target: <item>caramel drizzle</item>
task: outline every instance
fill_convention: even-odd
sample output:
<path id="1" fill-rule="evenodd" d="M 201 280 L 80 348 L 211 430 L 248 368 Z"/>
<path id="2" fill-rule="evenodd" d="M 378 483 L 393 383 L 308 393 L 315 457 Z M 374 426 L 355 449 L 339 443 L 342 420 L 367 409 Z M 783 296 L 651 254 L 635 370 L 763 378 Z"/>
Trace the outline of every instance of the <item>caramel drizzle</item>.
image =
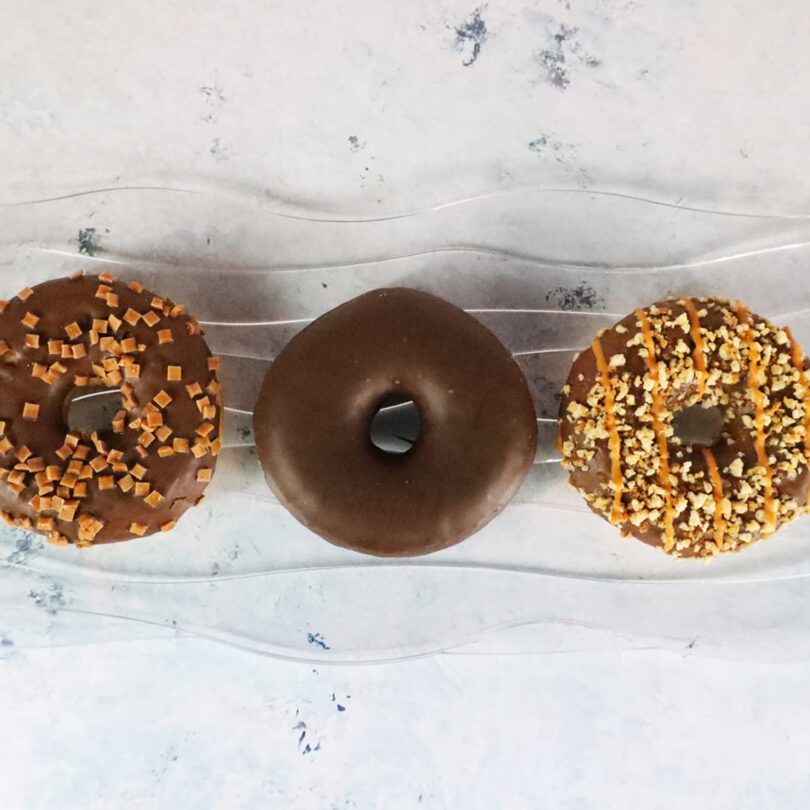
<path id="1" fill-rule="evenodd" d="M 623 480 L 621 469 L 621 439 L 619 435 L 615 417 L 615 402 L 609 368 L 604 356 L 599 335 L 592 341 L 592 349 L 605 393 L 605 421 L 609 434 L 608 444 L 611 456 L 611 481 L 614 491 L 614 500 L 609 519 L 612 524 L 616 524 L 624 520 L 624 510 L 622 502 Z"/>
<path id="2" fill-rule="evenodd" d="M 649 321 L 644 311 L 639 309 L 634 312 L 640 325 L 647 354 L 645 361 L 653 381 L 652 398 L 652 410 L 653 428 L 659 448 L 660 461 L 659 468 L 659 481 L 665 493 L 664 551 L 669 552 L 674 546 L 675 540 L 673 527 L 674 513 L 670 479 L 669 460 L 667 440 L 663 432 L 662 413 L 664 409 L 659 389 L 659 372 L 652 332 Z"/>
<path id="3" fill-rule="evenodd" d="M 724 498 L 723 483 L 714 455 L 710 448 L 703 447 L 702 450 L 709 474 L 713 489 L 713 495 L 715 504 L 714 515 L 714 541 L 719 552 L 723 550 L 723 541 L 726 528 L 726 524 L 723 514 L 723 507 L 722 503 Z"/>
<path id="4" fill-rule="evenodd" d="M 773 476 L 765 446 L 764 411 L 763 399 L 764 395 L 760 389 L 758 380 L 759 372 L 760 355 L 759 346 L 756 341 L 750 321 L 750 312 L 738 301 L 735 306 L 735 310 L 740 323 L 745 324 L 746 330 L 744 338 L 747 344 L 749 352 L 749 367 L 748 380 L 749 392 L 755 405 L 755 419 L 756 435 L 754 443 L 759 465 L 763 467 L 765 476 L 764 493 L 765 502 L 764 507 L 766 526 L 763 535 L 769 534 L 775 531 L 775 509 L 773 493 Z"/>
<path id="5" fill-rule="evenodd" d="M 708 376 L 705 355 L 705 345 L 701 333 L 701 328 L 698 313 L 692 299 L 686 298 L 681 301 L 690 321 L 690 335 L 694 344 L 694 353 L 693 355 L 695 366 L 699 373 L 698 378 L 698 396 L 702 397 L 705 391 L 706 381 Z"/>
<path id="6" fill-rule="evenodd" d="M 802 350 L 798 343 L 795 341 L 789 328 L 784 328 L 791 343 L 791 355 L 793 363 L 799 375 L 799 382 L 805 384 L 805 391 L 803 399 L 805 441 L 805 458 L 810 460 L 810 393 L 807 389 L 807 384 L 805 380 L 804 359 Z M 810 506 L 810 487 L 808 490 L 808 501 L 806 506 Z"/>

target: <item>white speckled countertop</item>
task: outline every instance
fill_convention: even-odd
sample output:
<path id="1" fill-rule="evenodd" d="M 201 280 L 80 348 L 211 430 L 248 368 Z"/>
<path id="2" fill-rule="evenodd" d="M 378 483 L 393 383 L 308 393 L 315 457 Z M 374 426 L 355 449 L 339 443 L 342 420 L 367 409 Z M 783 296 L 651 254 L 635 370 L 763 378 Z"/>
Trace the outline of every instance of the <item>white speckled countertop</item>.
<path id="1" fill-rule="evenodd" d="M 810 215 L 810 7 L 802 0 L 766 5 L 750 0 L 505 0 L 478 5 L 452 0 L 285 0 L 227 3 L 210 0 L 14 4 L 1 0 L 3 31 L 0 52 L 0 206 L 99 189 L 141 187 L 212 189 L 226 196 L 281 201 L 287 209 L 380 218 L 500 191 L 561 188 L 639 196 L 676 206 L 798 217 Z M 43 620 L 36 633 L 9 604 L 8 580 L 0 580 L 0 806 L 9 810 L 124 808 L 462 809 L 555 810 L 709 807 L 715 810 L 805 809 L 810 803 L 810 662 L 777 663 L 772 655 L 724 660 L 694 655 L 699 636 L 664 651 L 600 639 L 567 646 L 565 632 L 544 655 L 520 650 L 520 639 L 462 654 L 445 653 L 397 664 L 337 665 L 281 661 L 159 625 L 116 626 L 113 633 L 63 629 L 70 619 L 61 587 L 46 578 L 29 592 L 30 607 Z M 91 254 L 120 236 L 104 229 L 116 212 L 88 204 L 63 250 Z M 161 221 L 153 250 L 167 254 L 188 235 L 170 218 Z M 0 557 L 5 567 L 24 562 L 26 551 L 5 538 Z M 319 653 L 325 639 L 313 625 L 304 644 Z M 240 235 L 211 229 L 210 237 L 238 245 Z"/>

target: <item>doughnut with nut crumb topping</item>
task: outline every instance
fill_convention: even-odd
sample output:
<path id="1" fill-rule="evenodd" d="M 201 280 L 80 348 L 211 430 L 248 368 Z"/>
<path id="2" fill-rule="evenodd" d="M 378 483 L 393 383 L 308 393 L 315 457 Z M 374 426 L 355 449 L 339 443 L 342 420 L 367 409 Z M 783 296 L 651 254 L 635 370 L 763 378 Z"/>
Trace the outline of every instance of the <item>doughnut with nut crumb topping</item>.
<path id="1" fill-rule="evenodd" d="M 591 509 L 619 527 L 623 535 L 631 535 L 675 557 L 709 557 L 738 550 L 768 536 L 805 510 L 808 502 L 810 442 L 810 364 L 788 330 L 778 328 L 740 304 L 713 298 L 685 298 L 665 301 L 633 312 L 610 329 L 601 331 L 574 363 L 564 388 L 560 410 L 559 443 L 571 484 L 582 494 Z M 715 429 L 704 436 L 689 435 L 680 427 L 690 418 L 705 421 L 715 418 Z"/>

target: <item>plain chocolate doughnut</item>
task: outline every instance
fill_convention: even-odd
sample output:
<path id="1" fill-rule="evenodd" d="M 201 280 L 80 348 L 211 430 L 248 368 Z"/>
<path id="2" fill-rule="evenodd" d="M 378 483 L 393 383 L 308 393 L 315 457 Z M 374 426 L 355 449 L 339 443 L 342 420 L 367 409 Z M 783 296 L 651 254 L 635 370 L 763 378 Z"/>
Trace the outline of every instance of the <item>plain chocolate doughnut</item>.
<path id="1" fill-rule="evenodd" d="M 78 273 L 72 277 L 51 281 L 24 290 L 8 302 L 0 302 L 0 511 L 8 524 L 44 533 L 52 543 L 81 546 L 123 540 L 171 529 L 187 508 L 198 503 L 212 475 L 220 445 L 220 387 L 216 377 L 217 361 L 211 357 L 197 321 L 168 299 L 157 297 L 137 283 L 124 284 L 109 275 L 87 276 Z M 89 436 L 66 425 L 69 400 L 89 386 L 120 390 L 122 404 L 109 429 Z"/>
<path id="2" fill-rule="evenodd" d="M 560 438 L 564 466 L 569 470 L 571 484 L 581 492 L 592 509 L 631 535 L 674 556 L 704 557 L 735 551 L 769 535 L 803 511 L 808 498 L 810 439 L 810 410 L 808 362 L 788 331 L 777 327 L 740 305 L 713 298 L 685 298 L 661 302 L 633 312 L 609 330 L 603 330 L 573 364 L 560 407 Z M 678 412 L 696 405 L 718 409 L 721 428 L 712 446 L 689 445 L 680 439 L 672 420 Z"/>
<path id="3" fill-rule="evenodd" d="M 536 446 L 536 420 L 531 396 L 520 368 L 496 337 L 473 317 L 435 296 L 409 289 L 385 289 L 366 293 L 320 317 L 291 340 L 268 370 L 256 407 L 254 421 L 258 452 L 270 488 L 300 522 L 332 543 L 371 554 L 408 556 L 428 553 L 456 544 L 488 523 L 512 498 L 532 465 Z M 369 438 L 369 424 L 379 405 L 391 395 L 405 395 L 413 400 L 421 418 L 421 432 L 409 452 L 395 456 L 378 449 Z"/>

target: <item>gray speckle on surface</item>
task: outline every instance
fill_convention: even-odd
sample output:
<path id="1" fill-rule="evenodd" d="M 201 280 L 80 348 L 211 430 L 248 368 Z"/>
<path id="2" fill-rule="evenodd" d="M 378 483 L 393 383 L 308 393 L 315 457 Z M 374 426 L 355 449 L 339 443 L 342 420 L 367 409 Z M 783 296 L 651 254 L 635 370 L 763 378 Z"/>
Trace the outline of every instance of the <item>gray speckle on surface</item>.
<path id="1" fill-rule="evenodd" d="M 331 649 L 329 645 L 325 641 L 325 640 L 320 633 L 307 633 L 307 640 L 309 644 L 318 646 L 325 650 Z"/>
<path id="2" fill-rule="evenodd" d="M 198 88 L 199 92 L 211 101 L 225 102 L 226 98 L 221 87 L 216 82 L 212 85 L 200 85 Z"/>
<path id="3" fill-rule="evenodd" d="M 39 536 L 32 533 L 27 533 L 16 540 L 15 550 L 6 557 L 6 561 L 12 564 L 23 564 L 27 562 L 35 552 L 39 551 L 42 547 L 42 541 L 37 542 Z"/>
<path id="4" fill-rule="evenodd" d="M 96 228 L 89 227 L 79 230 L 77 239 L 79 247 L 79 253 L 90 256 L 94 256 L 98 250 L 97 233 Z"/>
<path id="5" fill-rule="evenodd" d="M 456 37 L 454 43 L 454 47 L 465 55 L 462 63 L 465 67 L 469 67 L 476 62 L 488 37 L 487 25 L 481 15 L 486 8 L 486 4 L 474 9 L 472 14 L 460 25 L 455 28 Z"/>
<path id="6" fill-rule="evenodd" d="M 554 160 L 562 165 L 567 166 L 576 158 L 576 149 L 573 144 L 560 141 L 547 134 L 543 134 L 528 143 L 529 150 L 539 155 L 552 157 Z"/>
<path id="7" fill-rule="evenodd" d="M 228 148 L 221 144 L 221 141 L 218 137 L 213 139 L 209 151 L 210 155 L 215 159 L 219 161 L 226 161 L 229 157 Z"/>
<path id="8" fill-rule="evenodd" d="M 352 135 L 348 137 L 349 147 L 352 152 L 357 152 L 362 151 L 366 146 L 366 141 L 361 141 L 357 135 Z"/>
<path id="9" fill-rule="evenodd" d="M 582 280 L 576 287 L 556 287 L 545 296 L 546 302 L 554 302 L 562 311 L 573 311 L 592 310 L 598 307 L 602 302 L 594 287 Z"/>
<path id="10" fill-rule="evenodd" d="M 0 647 L 5 647 L 14 646 L 14 641 L 8 636 L 0 632 Z"/>
<path id="11" fill-rule="evenodd" d="M 561 90 L 566 90 L 570 84 L 569 68 L 571 59 L 588 68 L 596 68 L 601 64 L 601 60 L 588 53 L 577 38 L 579 31 L 579 27 L 560 24 L 556 32 L 550 34 L 551 41 L 548 47 L 538 51 L 535 58 L 541 69 L 541 78 Z"/>
<path id="12" fill-rule="evenodd" d="M 47 613 L 56 614 L 60 608 L 63 608 L 66 604 L 62 585 L 58 583 L 51 583 L 50 588 L 43 588 L 39 590 L 30 589 L 28 596 L 38 607 L 43 608 Z"/>

